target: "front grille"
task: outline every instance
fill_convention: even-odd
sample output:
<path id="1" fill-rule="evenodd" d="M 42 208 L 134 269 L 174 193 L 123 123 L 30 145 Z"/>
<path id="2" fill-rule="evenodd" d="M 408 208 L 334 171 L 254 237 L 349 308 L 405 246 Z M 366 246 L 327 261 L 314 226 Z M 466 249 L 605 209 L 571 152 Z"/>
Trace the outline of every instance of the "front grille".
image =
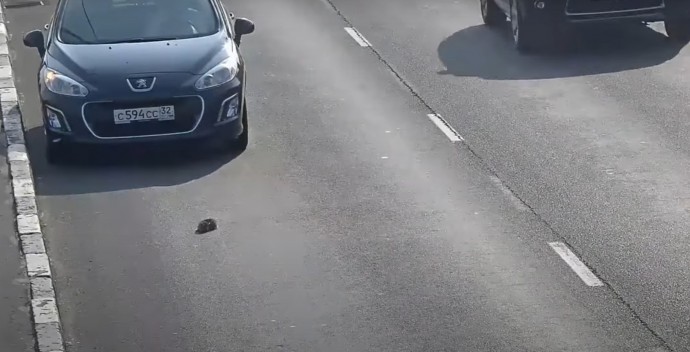
<path id="1" fill-rule="evenodd" d="M 201 116 L 203 108 L 203 103 L 200 97 L 179 97 L 175 98 L 131 103 L 113 102 L 102 102 L 85 104 L 83 113 L 85 121 L 96 136 L 104 138 L 130 137 L 188 132 L 192 130 Z M 139 108 L 164 106 L 172 104 L 175 108 L 175 119 L 167 121 L 137 121 L 126 124 L 115 124 L 113 110 L 118 109 Z"/>
<path id="2" fill-rule="evenodd" d="M 567 5 L 567 12 L 571 14 L 598 13 L 625 11 L 632 11 L 641 9 L 658 7 L 663 5 L 663 0 L 568 0 Z"/>

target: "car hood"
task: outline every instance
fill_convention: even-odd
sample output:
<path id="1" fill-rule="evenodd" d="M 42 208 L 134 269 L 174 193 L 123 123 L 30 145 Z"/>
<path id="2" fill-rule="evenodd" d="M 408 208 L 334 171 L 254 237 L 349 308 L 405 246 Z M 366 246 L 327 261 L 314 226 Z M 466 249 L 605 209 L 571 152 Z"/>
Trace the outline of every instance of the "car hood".
<path id="1" fill-rule="evenodd" d="M 88 45 L 70 45 L 57 42 L 50 47 L 49 55 L 63 67 L 78 77 L 85 78 L 91 76 L 117 76 L 152 73 L 179 73 L 202 74 L 227 57 L 229 50 L 235 51 L 234 45 L 221 33 L 213 36 L 167 41 Z"/>

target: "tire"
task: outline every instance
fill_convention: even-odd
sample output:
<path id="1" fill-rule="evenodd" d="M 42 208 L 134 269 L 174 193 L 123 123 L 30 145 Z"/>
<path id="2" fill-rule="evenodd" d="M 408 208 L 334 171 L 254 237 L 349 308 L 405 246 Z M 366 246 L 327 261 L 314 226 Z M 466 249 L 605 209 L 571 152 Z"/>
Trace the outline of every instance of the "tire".
<path id="1" fill-rule="evenodd" d="M 65 164 L 68 160 L 69 154 L 68 146 L 63 142 L 53 142 L 51 137 L 48 135 L 46 135 L 45 145 L 45 149 L 46 159 L 48 164 L 55 165 Z"/>
<path id="2" fill-rule="evenodd" d="M 669 19 L 664 22 L 665 28 L 667 35 L 671 40 L 682 43 L 686 43 L 690 42 L 690 18 L 672 18 L 674 19 Z"/>
<path id="3" fill-rule="evenodd" d="M 496 26 L 506 21 L 506 16 L 500 8 L 496 5 L 495 0 L 480 0 L 481 13 L 484 24 L 488 26 Z"/>
<path id="4" fill-rule="evenodd" d="M 534 39 L 529 31 L 524 18 L 522 7 L 518 2 L 518 0 L 510 0 L 510 18 L 511 30 L 514 46 L 521 53 L 532 51 Z"/>
<path id="5" fill-rule="evenodd" d="M 526 9 L 523 0 L 510 0 L 510 18 L 512 35 L 515 48 L 521 53 L 528 53 L 546 49 L 547 43 L 545 42 L 546 34 L 551 33 L 549 26 L 539 21 L 529 17 L 525 16 Z"/>
<path id="6" fill-rule="evenodd" d="M 248 114 L 246 104 L 246 99 L 243 107 L 242 119 L 243 131 L 240 135 L 234 142 L 234 149 L 237 151 L 244 151 L 247 149 L 249 140 L 249 135 Z"/>

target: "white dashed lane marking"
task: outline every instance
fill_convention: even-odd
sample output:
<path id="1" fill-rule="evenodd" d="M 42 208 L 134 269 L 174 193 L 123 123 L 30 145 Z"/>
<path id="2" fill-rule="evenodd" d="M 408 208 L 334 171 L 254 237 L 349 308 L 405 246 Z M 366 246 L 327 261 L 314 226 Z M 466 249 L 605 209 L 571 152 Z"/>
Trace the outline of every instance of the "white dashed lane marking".
<path id="1" fill-rule="evenodd" d="M 553 249 L 581 279 L 586 285 L 594 287 L 604 286 L 603 282 L 573 253 L 567 245 L 561 242 L 550 242 L 549 244 Z"/>
<path id="2" fill-rule="evenodd" d="M 370 47 L 371 45 L 364 37 L 361 33 L 358 32 L 355 28 L 349 27 L 345 27 L 344 29 L 360 46 L 365 47 Z"/>
<path id="3" fill-rule="evenodd" d="M 440 115 L 436 114 L 427 114 L 428 118 L 446 135 L 451 142 L 456 142 L 463 141 L 463 139 L 458 132 L 454 130 L 452 126 L 445 121 Z"/>
<path id="4" fill-rule="evenodd" d="M 580 278 L 587 286 L 594 287 L 604 286 L 604 284 L 572 251 L 565 243 L 559 242 L 548 242 L 552 248 Z M 432 113 L 426 115 L 448 139 L 453 143 L 464 142 L 464 138 L 439 114 Z M 530 209 L 497 177 L 491 176 L 492 182 L 509 198 L 516 208 L 522 211 L 526 211 Z M 345 31 L 362 47 L 370 47 L 372 46 L 361 33 L 352 27 L 344 27 Z M 382 156 L 381 159 L 388 159 L 388 156 Z M 385 133 L 389 133 L 392 131 L 386 130 Z"/>
<path id="5" fill-rule="evenodd" d="M 22 120 L 19 110 L 18 101 L 11 65 L 2 64 L 0 68 L 0 79 L 3 88 L 0 92 L 0 98 L 4 131 L 7 142 L 8 161 L 12 179 L 13 193 L 17 215 L 17 228 L 31 286 L 31 307 L 37 342 L 38 352 L 64 352 L 64 347 L 60 323 L 59 311 L 53 284 L 49 258 L 44 243 L 36 206 L 34 185 L 29 158 L 26 151 Z M 554 250 L 588 286 L 604 286 L 603 282 L 562 242 L 550 242 L 549 244 Z M 427 116 L 444 134 L 453 143 L 464 141 L 463 137 L 447 122 L 439 114 L 428 114 Z M 7 31 L 4 23 L 0 22 L 0 61 L 9 62 L 9 52 L 7 44 Z M 371 47 L 371 43 L 355 28 L 345 26 L 344 30 L 362 47 Z M 492 180 L 520 206 L 525 207 L 498 179 Z M 0 21 L 3 10 L 0 5 Z M 388 159 L 387 155 L 380 159 Z"/>

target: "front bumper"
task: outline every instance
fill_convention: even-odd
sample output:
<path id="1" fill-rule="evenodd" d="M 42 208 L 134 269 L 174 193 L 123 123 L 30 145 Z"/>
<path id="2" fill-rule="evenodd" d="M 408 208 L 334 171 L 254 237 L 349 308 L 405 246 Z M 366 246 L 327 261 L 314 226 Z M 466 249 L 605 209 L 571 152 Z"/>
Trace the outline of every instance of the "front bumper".
<path id="1" fill-rule="evenodd" d="M 661 21 L 672 18 L 690 18 L 690 1 L 682 0 L 525 0 L 525 4 L 529 9 L 528 13 L 535 21 L 548 22 L 580 23 L 589 22 L 634 21 Z M 544 6 L 540 8 L 537 4 L 541 2 Z"/>
<path id="2" fill-rule="evenodd" d="M 45 130 L 51 140 L 79 144 L 121 144 L 155 142 L 171 142 L 187 140 L 201 140 L 219 136 L 230 139 L 238 137 L 244 130 L 241 116 L 244 108 L 244 82 L 239 77 L 224 85 L 203 91 L 188 90 L 174 92 L 178 94 L 149 92 L 142 94 L 125 94 L 107 99 L 97 98 L 82 98 L 57 95 L 44 88 L 40 92 Z M 125 124 L 115 124 L 113 109 L 165 106 L 175 105 L 175 119 L 167 121 L 154 121 L 132 122 Z"/>

